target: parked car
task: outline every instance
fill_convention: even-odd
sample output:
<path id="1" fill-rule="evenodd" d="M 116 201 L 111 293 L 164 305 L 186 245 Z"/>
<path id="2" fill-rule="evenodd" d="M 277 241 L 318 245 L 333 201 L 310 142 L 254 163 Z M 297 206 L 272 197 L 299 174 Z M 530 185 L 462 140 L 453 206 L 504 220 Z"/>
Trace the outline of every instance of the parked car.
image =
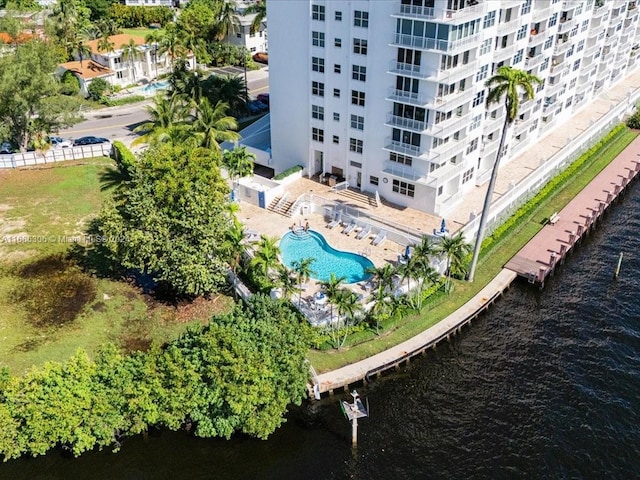
<path id="1" fill-rule="evenodd" d="M 109 139 L 101 137 L 89 136 L 85 136 L 74 140 L 73 146 L 79 146 L 92 145 L 97 144 L 110 143 Z"/>
<path id="2" fill-rule="evenodd" d="M 50 145 L 51 143 L 52 148 L 68 148 L 72 146 L 73 145 L 71 141 L 67 139 L 63 139 L 62 137 L 54 136 L 49 136 L 48 138 Z"/>
<path id="3" fill-rule="evenodd" d="M 13 145 L 9 142 L 4 142 L 0 143 L 0 154 L 11 154 L 15 152 L 16 150 Z"/>
<path id="4" fill-rule="evenodd" d="M 253 58 L 254 61 L 259 63 L 268 64 L 268 54 L 265 52 L 259 52 L 254 54 L 252 58 Z"/>
<path id="5" fill-rule="evenodd" d="M 256 99 L 261 102 L 267 106 L 269 106 L 270 105 L 269 100 L 269 93 L 262 93 L 257 95 Z"/>
<path id="6" fill-rule="evenodd" d="M 268 110 L 268 106 L 258 100 L 254 100 L 249 102 L 248 102 L 247 106 L 249 111 L 252 115 L 267 111 Z"/>

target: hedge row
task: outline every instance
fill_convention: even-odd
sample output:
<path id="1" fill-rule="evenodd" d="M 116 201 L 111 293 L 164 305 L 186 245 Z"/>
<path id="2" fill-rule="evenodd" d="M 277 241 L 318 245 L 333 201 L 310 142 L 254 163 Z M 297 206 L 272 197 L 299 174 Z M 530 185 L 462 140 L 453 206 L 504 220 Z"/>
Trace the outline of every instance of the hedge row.
<path id="1" fill-rule="evenodd" d="M 292 167 L 281 172 L 273 177 L 273 180 L 281 180 L 303 169 L 304 168 L 300 165 L 295 165 L 297 166 Z"/>
<path id="2" fill-rule="evenodd" d="M 548 182 L 535 196 L 522 206 L 490 235 L 485 238 L 482 245 L 482 250 L 488 248 L 491 244 L 500 240 L 514 227 L 520 223 L 522 218 L 538 207 L 548 196 L 571 177 L 586 163 L 601 153 L 604 148 L 611 142 L 626 131 L 626 126 L 622 124 L 615 127 L 596 144 L 584 153 L 567 168 Z"/>
<path id="3" fill-rule="evenodd" d="M 143 101 L 146 99 L 144 96 L 138 95 L 132 95 L 134 96 L 129 96 L 116 99 L 111 99 L 104 96 L 99 102 L 107 106 L 120 106 Z"/>

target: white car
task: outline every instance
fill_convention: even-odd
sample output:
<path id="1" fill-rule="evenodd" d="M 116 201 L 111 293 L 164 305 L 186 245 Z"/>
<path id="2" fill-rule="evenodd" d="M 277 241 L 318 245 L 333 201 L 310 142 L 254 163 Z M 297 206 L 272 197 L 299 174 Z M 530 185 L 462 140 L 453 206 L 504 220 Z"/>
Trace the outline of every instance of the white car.
<path id="1" fill-rule="evenodd" d="M 56 136 L 50 136 L 48 137 L 50 145 L 54 148 L 68 148 L 72 146 L 72 142 L 69 140 Z"/>
<path id="2" fill-rule="evenodd" d="M 0 154 L 11 154 L 15 151 L 14 150 L 12 146 L 9 142 L 3 142 L 1 143 L 0 144 Z"/>

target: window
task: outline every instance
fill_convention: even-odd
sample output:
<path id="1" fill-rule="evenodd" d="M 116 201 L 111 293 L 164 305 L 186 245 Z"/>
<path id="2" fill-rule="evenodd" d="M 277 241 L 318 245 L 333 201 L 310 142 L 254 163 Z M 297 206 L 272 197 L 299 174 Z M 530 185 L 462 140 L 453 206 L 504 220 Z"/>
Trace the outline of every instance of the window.
<path id="1" fill-rule="evenodd" d="M 379 184 L 379 177 L 375 176 L 370 176 L 369 178 L 369 182 L 371 185 L 378 186 Z"/>
<path id="2" fill-rule="evenodd" d="M 242 36 L 240 32 L 238 32 L 237 34 L 236 32 L 236 37 L 239 38 L 243 37 Z"/>
<path id="3" fill-rule="evenodd" d="M 523 54 L 524 50 L 522 49 L 521 49 L 517 51 L 513 58 L 513 63 L 514 65 L 521 62 L 523 58 Z"/>
<path id="4" fill-rule="evenodd" d="M 339 144 L 339 136 L 335 135 L 333 135 L 333 143 L 335 144 Z"/>
<path id="5" fill-rule="evenodd" d="M 573 65 L 573 71 L 579 69 L 581 61 L 580 59 L 579 59 L 575 61 Z"/>
<path id="6" fill-rule="evenodd" d="M 333 115 L 333 120 L 339 122 L 340 120 L 340 114 L 338 112 L 334 112 Z"/>
<path id="7" fill-rule="evenodd" d="M 526 2 L 522 5 L 521 10 L 521 15 L 523 15 L 527 14 L 531 11 L 531 7 L 532 1 L 530 0 L 526 0 Z"/>
<path id="8" fill-rule="evenodd" d="M 352 90 L 351 95 L 351 103 L 355 105 L 364 106 L 365 106 L 365 92 L 355 91 L 357 90 Z"/>
<path id="9" fill-rule="evenodd" d="M 366 66 L 354 65 L 352 67 L 352 79 L 354 80 L 363 81 L 363 83 L 366 79 Z"/>
<path id="10" fill-rule="evenodd" d="M 315 71 L 320 73 L 324 73 L 324 59 L 322 58 L 316 57 L 312 57 L 312 71 Z"/>
<path id="11" fill-rule="evenodd" d="M 250 52 L 256 52 L 257 50 L 257 48 L 255 47 L 251 47 L 250 50 Z"/>
<path id="12" fill-rule="evenodd" d="M 550 18 L 548 23 L 548 27 L 552 27 L 556 25 L 557 24 L 558 14 L 556 11 Z"/>
<path id="13" fill-rule="evenodd" d="M 363 141 L 354 138 L 350 138 L 350 146 L 349 148 L 351 152 L 356 152 L 354 153 L 362 154 L 363 150 Z"/>
<path id="14" fill-rule="evenodd" d="M 479 55 L 484 55 L 490 52 L 491 50 L 491 39 L 487 39 L 482 42 L 479 52 Z"/>
<path id="15" fill-rule="evenodd" d="M 528 24 L 524 24 L 517 32 L 517 34 L 516 39 L 518 40 L 522 39 L 526 36 L 528 29 Z"/>
<path id="16" fill-rule="evenodd" d="M 118 79 L 122 79 L 123 77 L 123 71 L 121 70 L 116 72 L 116 76 Z"/>
<path id="17" fill-rule="evenodd" d="M 334 41 L 334 46 L 338 48 L 341 48 L 341 39 L 339 38 L 335 38 Z"/>
<path id="18" fill-rule="evenodd" d="M 342 21 L 342 12 L 340 11 L 336 11 L 335 14 L 335 21 Z"/>
<path id="19" fill-rule="evenodd" d="M 411 167 L 412 165 L 412 158 L 408 156 L 395 153 L 391 152 L 389 156 L 389 160 L 393 162 L 397 163 Z"/>
<path id="20" fill-rule="evenodd" d="M 488 65 L 482 65 L 476 75 L 476 82 L 479 82 L 483 80 L 487 77 L 488 73 Z"/>
<path id="21" fill-rule="evenodd" d="M 580 40 L 578 43 L 576 50 L 576 53 L 582 51 L 584 48 L 585 40 Z"/>
<path id="22" fill-rule="evenodd" d="M 367 28 L 368 28 L 368 12 L 364 11 L 360 11 L 356 10 L 355 12 L 354 10 L 354 26 L 358 27 Z"/>
<path id="23" fill-rule="evenodd" d="M 479 127 L 482 116 L 483 115 L 476 115 L 478 116 L 474 116 L 471 121 L 469 127 L 469 131 L 471 131 Z"/>
<path id="24" fill-rule="evenodd" d="M 549 37 L 545 42 L 544 45 L 544 49 L 546 50 L 552 47 L 553 43 L 553 37 Z"/>
<path id="25" fill-rule="evenodd" d="M 249 36 L 250 38 L 254 38 L 255 36 L 255 32 L 250 32 Z"/>
<path id="26" fill-rule="evenodd" d="M 353 53 L 357 54 L 366 55 L 367 53 L 367 43 L 368 43 L 366 39 L 353 39 Z"/>
<path id="27" fill-rule="evenodd" d="M 581 25 L 580 31 L 583 32 L 587 30 L 589 26 L 589 20 L 584 20 Z"/>
<path id="28" fill-rule="evenodd" d="M 483 28 L 488 28 L 494 25 L 495 23 L 496 15 L 496 11 L 491 11 L 493 12 L 488 12 L 484 17 Z"/>
<path id="29" fill-rule="evenodd" d="M 340 74 L 341 72 L 341 65 L 339 64 L 334 64 L 334 73 Z"/>
<path id="30" fill-rule="evenodd" d="M 313 81 L 312 84 L 312 95 L 316 95 L 322 97 L 324 96 L 324 83 L 315 81 Z"/>
<path id="31" fill-rule="evenodd" d="M 415 185 L 402 181 L 394 179 L 392 183 L 392 191 L 413 198 L 415 195 Z"/>
<path id="32" fill-rule="evenodd" d="M 340 98 L 340 89 L 334 88 L 333 91 L 333 96 L 336 98 Z"/>
<path id="33" fill-rule="evenodd" d="M 567 50 L 566 55 L 566 59 L 574 54 L 574 50 L 575 46 L 573 45 Z"/>
<path id="34" fill-rule="evenodd" d="M 317 128 L 313 127 L 312 130 L 312 139 L 315 141 L 322 143 L 324 140 L 324 130 Z"/>
<path id="35" fill-rule="evenodd" d="M 545 58 L 540 67 L 540 71 L 543 71 L 547 69 L 549 65 L 549 58 L 551 57 L 546 57 L 548 58 Z"/>
<path id="36" fill-rule="evenodd" d="M 576 16 L 581 14 L 583 10 L 583 6 L 581 2 L 576 9 L 575 14 Z"/>
<path id="37" fill-rule="evenodd" d="M 471 180 L 473 176 L 474 169 L 472 166 L 472 168 L 468 170 L 463 173 L 462 182 L 462 184 L 466 183 Z"/>
<path id="38" fill-rule="evenodd" d="M 351 118 L 351 128 L 353 128 L 359 130 L 363 130 L 364 126 L 364 117 L 352 114 L 350 118 Z"/>
<path id="39" fill-rule="evenodd" d="M 312 19 L 315 20 L 321 21 L 325 21 L 325 7 L 322 5 L 312 5 Z"/>
<path id="40" fill-rule="evenodd" d="M 325 33 L 323 32 L 312 31 L 312 44 L 313 46 L 324 47 L 325 45 Z"/>
<path id="41" fill-rule="evenodd" d="M 324 107 L 316 105 L 312 105 L 312 118 L 319 120 L 324 120 Z"/>
<path id="42" fill-rule="evenodd" d="M 570 37 L 572 38 L 576 36 L 578 33 L 579 26 L 577 25 L 574 27 L 573 27 L 570 33 Z"/>
<path id="43" fill-rule="evenodd" d="M 479 106 L 477 105 L 482 105 L 484 101 L 485 91 L 483 90 L 479 92 L 478 92 L 474 98 L 472 105 L 474 107 Z"/>
<path id="44" fill-rule="evenodd" d="M 466 152 L 466 154 L 469 154 L 474 151 L 478 148 L 478 138 L 476 138 L 472 140 L 467 147 Z"/>

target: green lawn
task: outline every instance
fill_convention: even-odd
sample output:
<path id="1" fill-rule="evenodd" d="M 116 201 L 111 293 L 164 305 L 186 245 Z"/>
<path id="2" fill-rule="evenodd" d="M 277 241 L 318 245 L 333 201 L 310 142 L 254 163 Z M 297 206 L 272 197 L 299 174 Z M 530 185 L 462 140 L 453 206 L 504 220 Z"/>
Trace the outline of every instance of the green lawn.
<path id="1" fill-rule="evenodd" d="M 152 32 L 162 32 L 162 29 L 140 28 L 124 28 L 126 29 L 122 29 L 122 33 L 137 36 L 144 38 L 146 38 L 146 36 Z M 118 48 L 118 46 L 115 47 Z"/>
<path id="2" fill-rule="evenodd" d="M 153 342 L 163 342 L 176 336 L 189 321 L 207 321 L 213 312 L 227 309 L 232 301 L 224 296 L 177 307 L 157 303 L 140 294 L 138 289 L 124 282 L 93 278 L 73 268 L 67 271 L 54 262 L 46 276 L 44 265 L 51 264 L 51 255 L 67 253 L 71 245 L 65 239 L 82 234 L 87 221 L 97 214 L 105 194 L 100 191 L 99 174 L 111 160 L 102 158 L 58 165 L 52 168 L 0 171 L 0 340 L 0 366 L 9 366 L 16 375 L 33 365 L 50 360 L 63 360 L 81 346 L 91 354 L 104 342 L 112 342 L 127 350 L 145 348 Z M 80 300 L 79 313 L 74 319 L 50 318 L 43 322 L 37 320 L 43 311 L 48 312 L 56 302 L 63 306 Z M 11 238 L 17 234 L 30 236 L 29 243 L 14 243 Z M 69 287 L 70 283 L 56 283 L 69 278 L 76 282 Z M 72 277 L 64 276 L 69 272 L 75 272 Z"/>
<path id="3" fill-rule="evenodd" d="M 447 316 L 465 303 L 475 295 L 490 281 L 494 278 L 508 261 L 541 230 L 549 216 L 555 211 L 559 211 L 567 204 L 635 138 L 639 132 L 629 130 L 612 142 L 606 150 L 588 162 L 572 177 L 526 216 L 512 233 L 493 245 L 489 253 L 485 252 L 481 255 L 473 284 L 455 280 L 455 289 L 453 293 L 431 309 L 424 310 L 420 314 L 404 318 L 398 328 L 370 341 L 339 351 L 310 351 L 308 358 L 317 372 L 326 372 L 357 361 L 380 352 L 404 341 L 425 330 Z"/>

